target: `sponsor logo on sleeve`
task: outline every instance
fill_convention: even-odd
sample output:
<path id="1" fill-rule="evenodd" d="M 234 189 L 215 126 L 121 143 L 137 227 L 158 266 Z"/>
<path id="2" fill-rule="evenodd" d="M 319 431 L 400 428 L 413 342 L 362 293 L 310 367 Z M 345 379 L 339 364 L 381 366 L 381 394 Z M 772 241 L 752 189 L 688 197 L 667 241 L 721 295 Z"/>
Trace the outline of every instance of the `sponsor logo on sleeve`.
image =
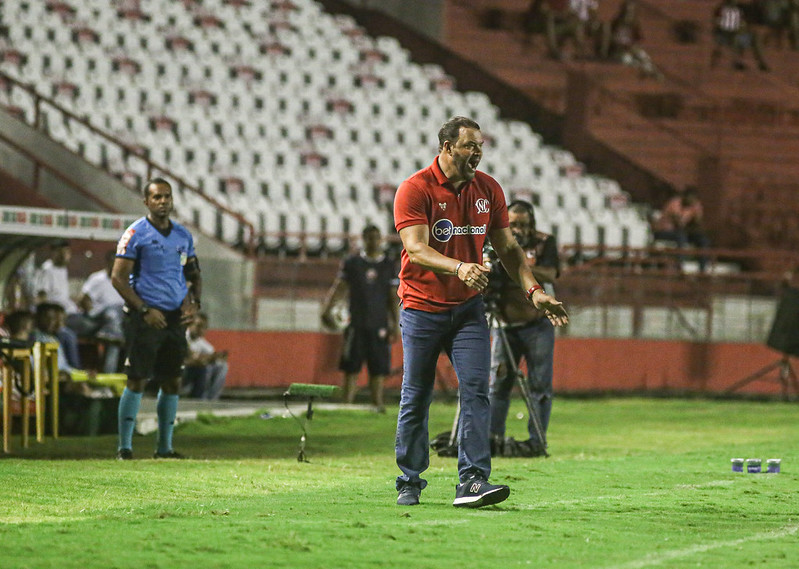
<path id="1" fill-rule="evenodd" d="M 136 231 L 132 228 L 128 228 L 122 236 L 119 241 L 117 246 L 116 255 L 121 256 L 126 254 L 126 250 L 130 240 Z"/>

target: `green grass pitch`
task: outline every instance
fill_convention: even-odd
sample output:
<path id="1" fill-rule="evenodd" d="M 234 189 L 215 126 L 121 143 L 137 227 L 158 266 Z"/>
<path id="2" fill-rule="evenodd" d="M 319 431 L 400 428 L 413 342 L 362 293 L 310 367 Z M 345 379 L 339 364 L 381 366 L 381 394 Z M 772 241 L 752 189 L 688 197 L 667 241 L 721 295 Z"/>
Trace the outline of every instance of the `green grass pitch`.
<path id="1" fill-rule="evenodd" d="M 153 461 L 153 437 L 135 438 L 136 461 L 114 461 L 115 437 L 51 439 L 0 461 L 0 568 L 32 568 L 311 568 L 482 568 L 535 567 L 627 569 L 651 567 L 799 567 L 799 408 L 793 403 L 624 398 L 583 400 L 561 398 L 556 400 L 550 430 L 550 459 L 494 459 L 491 481 L 511 485 L 511 498 L 496 506 L 471 511 L 452 507 L 457 460 L 433 456 L 421 505 L 410 508 L 395 505 L 393 444 L 396 418 L 394 409 L 383 415 L 353 410 L 317 410 L 309 426 L 306 464 L 296 461 L 300 428 L 290 417 L 223 419 L 208 417 L 178 427 L 175 448 L 193 457 L 185 461 Z M 731 457 L 782 458 L 781 474 L 732 474 Z M 434 401 L 431 413 L 431 435 L 449 429 L 455 407 Z M 522 439 L 525 421 L 514 418 L 523 406 L 518 400 L 512 408 L 509 434 Z"/>

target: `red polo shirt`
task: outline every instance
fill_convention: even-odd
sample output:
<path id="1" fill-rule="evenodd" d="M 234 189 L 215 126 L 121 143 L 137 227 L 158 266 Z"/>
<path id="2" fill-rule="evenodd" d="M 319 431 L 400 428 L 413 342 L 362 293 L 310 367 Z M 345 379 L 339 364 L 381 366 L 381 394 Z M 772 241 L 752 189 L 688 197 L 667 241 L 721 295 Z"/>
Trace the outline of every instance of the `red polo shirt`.
<path id="1" fill-rule="evenodd" d="M 443 255 L 466 262 L 481 263 L 483 246 L 488 233 L 495 229 L 501 229 L 509 226 L 506 201 L 501 187 L 494 179 L 480 171 L 476 172 L 474 179 L 456 191 L 442 171 L 436 158 L 432 165 L 416 173 L 400 185 L 395 196 L 394 209 L 395 228 L 399 230 L 414 225 L 425 225 L 429 227 L 429 245 Z M 453 308 L 479 293 L 469 288 L 455 275 L 437 274 L 409 261 L 407 252 L 403 249 L 401 256 L 400 284 L 398 292 L 405 308 L 412 308 L 429 312 L 440 312 Z"/>

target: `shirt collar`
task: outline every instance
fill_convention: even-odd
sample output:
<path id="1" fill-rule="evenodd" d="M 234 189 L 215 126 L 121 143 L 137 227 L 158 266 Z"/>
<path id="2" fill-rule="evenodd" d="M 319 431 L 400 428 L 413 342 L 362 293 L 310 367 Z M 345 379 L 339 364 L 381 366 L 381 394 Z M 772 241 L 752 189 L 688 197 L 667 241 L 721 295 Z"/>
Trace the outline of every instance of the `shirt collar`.
<path id="1" fill-rule="evenodd" d="M 461 193 L 469 187 L 473 180 L 466 183 L 458 190 L 456 190 L 441 168 L 439 162 L 439 157 L 436 156 L 431 167 L 434 176 L 440 185 L 457 194 Z"/>

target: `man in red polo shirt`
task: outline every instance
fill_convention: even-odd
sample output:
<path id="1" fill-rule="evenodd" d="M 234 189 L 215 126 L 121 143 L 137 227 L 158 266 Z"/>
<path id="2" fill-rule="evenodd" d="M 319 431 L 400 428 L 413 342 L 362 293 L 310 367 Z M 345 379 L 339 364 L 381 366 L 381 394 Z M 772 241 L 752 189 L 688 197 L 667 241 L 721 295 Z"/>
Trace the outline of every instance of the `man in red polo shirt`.
<path id="1" fill-rule="evenodd" d="M 511 490 L 506 486 L 488 483 L 491 467 L 489 435 L 490 409 L 488 395 L 490 360 L 490 339 L 481 292 L 488 284 L 488 268 L 481 264 L 484 239 L 489 238 L 508 274 L 527 291 L 527 298 L 556 325 L 568 323 L 568 317 L 561 303 L 543 291 L 525 261 L 524 253 L 510 232 L 504 194 L 498 183 L 489 176 L 476 170 L 482 156 L 483 139 L 478 123 L 464 117 L 453 117 L 439 130 L 439 154 L 431 165 L 405 180 L 399 187 L 395 198 L 394 217 L 403 245 L 399 292 L 402 302 L 400 320 L 403 347 L 404 369 L 396 442 L 396 460 L 402 473 L 397 479 L 398 505 L 416 505 L 426 482 L 420 475 L 429 466 L 428 413 L 432 397 L 437 359 L 442 348 L 448 355 L 458 376 L 461 409 L 458 432 L 458 459 L 459 481 L 453 506 L 478 507 L 506 500 Z"/>

